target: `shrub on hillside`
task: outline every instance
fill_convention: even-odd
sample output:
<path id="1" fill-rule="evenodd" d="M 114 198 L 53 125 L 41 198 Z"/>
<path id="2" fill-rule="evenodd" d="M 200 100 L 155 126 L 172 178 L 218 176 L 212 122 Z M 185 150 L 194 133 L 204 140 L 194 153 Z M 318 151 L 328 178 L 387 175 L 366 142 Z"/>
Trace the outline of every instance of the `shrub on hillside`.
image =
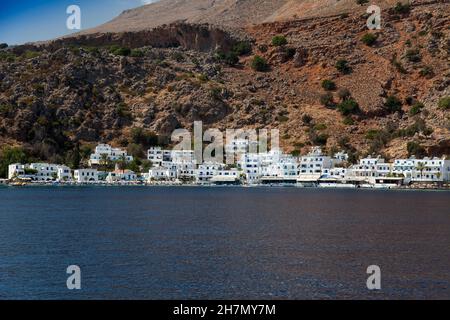
<path id="1" fill-rule="evenodd" d="M 343 59 L 341 59 L 337 61 L 335 66 L 337 70 L 343 74 L 349 74 L 351 72 L 351 68 L 348 63 L 349 62 Z"/>
<path id="2" fill-rule="evenodd" d="M 423 103 L 419 102 L 415 102 L 412 106 L 409 113 L 411 115 L 415 115 L 421 112 L 421 108 L 422 109 L 425 107 Z"/>
<path id="3" fill-rule="evenodd" d="M 449 110 L 450 108 L 450 96 L 446 96 L 446 97 L 441 98 L 438 104 L 439 108 L 443 109 L 444 110 Z"/>
<path id="4" fill-rule="evenodd" d="M 238 55 L 239 56 L 243 55 L 250 54 L 252 50 L 251 44 L 249 42 L 245 41 L 242 41 L 234 45 L 232 51 Z"/>
<path id="5" fill-rule="evenodd" d="M 325 79 L 327 80 L 323 80 L 321 86 L 322 84 L 322 88 L 326 89 L 324 90 L 332 91 L 336 89 L 336 84 L 331 80 Z"/>
<path id="6" fill-rule="evenodd" d="M 275 46 L 282 46 L 287 44 L 287 39 L 282 35 L 277 35 L 272 38 L 272 45 Z"/>
<path id="7" fill-rule="evenodd" d="M 410 12 L 411 8 L 410 9 L 410 4 L 408 3 L 403 4 L 402 2 L 397 2 L 396 6 L 394 8 L 394 12 L 398 14 L 406 14 Z"/>
<path id="8" fill-rule="evenodd" d="M 256 55 L 255 55 L 252 60 L 251 63 L 251 67 L 256 71 L 261 71 L 259 72 L 266 71 L 267 71 L 269 67 L 267 62 L 263 57 Z"/>
<path id="9" fill-rule="evenodd" d="M 407 143 L 407 147 L 408 155 L 411 156 L 413 155 L 417 157 L 422 157 L 427 154 L 423 146 L 419 144 L 420 143 L 413 141 L 411 141 Z"/>
<path id="10" fill-rule="evenodd" d="M 419 62 L 420 62 L 422 58 L 421 57 L 420 51 L 417 49 L 408 49 L 405 55 L 405 56 L 409 61 L 414 63 Z"/>
<path id="11" fill-rule="evenodd" d="M 337 108 L 340 113 L 345 116 L 347 116 L 351 114 L 354 114 L 360 111 L 359 105 L 356 101 L 352 99 L 347 99 L 349 100 L 345 100 L 338 105 Z"/>
<path id="12" fill-rule="evenodd" d="M 370 46 L 374 45 L 378 37 L 375 34 L 371 33 L 365 33 L 361 39 L 362 42 L 368 46 Z"/>
<path id="13" fill-rule="evenodd" d="M 333 95 L 329 92 L 326 93 L 320 96 L 320 103 L 324 106 L 329 108 L 333 108 L 335 107 L 334 98 L 333 100 Z"/>
<path id="14" fill-rule="evenodd" d="M 394 112 L 401 111 L 402 103 L 398 97 L 392 95 L 387 98 L 385 103 L 384 104 L 385 109 L 388 111 L 393 113 Z"/>

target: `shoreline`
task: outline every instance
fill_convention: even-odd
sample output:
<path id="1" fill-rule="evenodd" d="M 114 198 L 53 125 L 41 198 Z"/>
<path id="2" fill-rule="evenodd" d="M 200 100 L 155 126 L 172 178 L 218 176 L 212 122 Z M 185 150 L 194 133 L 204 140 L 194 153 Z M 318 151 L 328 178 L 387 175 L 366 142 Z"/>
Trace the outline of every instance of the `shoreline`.
<path id="1" fill-rule="evenodd" d="M 314 189 L 323 190 L 360 190 L 383 191 L 450 191 L 450 187 L 414 187 L 408 186 L 384 188 L 378 187 L 361 187 L 349 188 L 310 186 L 301 186 L 293 184 L 291 185 L 280 184 L 266 185 L 262 184 L 254 185 L 226 185 L 204 184 L 178 184 L 174 183 L 160 184 L 138 183 L 27 183 L 22 185 L 4 184 L 0 184 L 0 188 L 16 189 L 27 188 L 42 188 L 46 187 L 59 188 L 67 188 L 71 187 L 84 188 L 102 187 L 107 188 L 121 188 L 125 187 L 128 188 L 132 187 L 149 188 L 161 187 L 162 188 L 169 187 L 173 188 L 177 187 L 182 188 L 256 188 L 273 189 L 271 188 L 280 189 L 280 188 L 287 189 L 306 189 L 310 190 Z"/>

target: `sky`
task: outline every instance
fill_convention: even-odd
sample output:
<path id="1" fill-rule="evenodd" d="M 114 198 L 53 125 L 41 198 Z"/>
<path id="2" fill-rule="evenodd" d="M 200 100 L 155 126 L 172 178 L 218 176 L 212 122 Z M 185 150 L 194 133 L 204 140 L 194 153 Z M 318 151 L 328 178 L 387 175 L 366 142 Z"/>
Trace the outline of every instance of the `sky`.
<path id="1" fill-rule="evenodd" d="M 33 41 L 48 40 L 79 31 L 67 29 L 66 22 L 70 15 L 66 13 L 67 7 L 71 5 L 78 5 L 81 10 L 81 30 L 94 27 L 110 20 L 118 15 L 124 10 L 137 7 L 148 3 L 155 2 L 158 0 L 0 0 L 0 43 L 7 43 L 11 45 L 21 44 Z"/>

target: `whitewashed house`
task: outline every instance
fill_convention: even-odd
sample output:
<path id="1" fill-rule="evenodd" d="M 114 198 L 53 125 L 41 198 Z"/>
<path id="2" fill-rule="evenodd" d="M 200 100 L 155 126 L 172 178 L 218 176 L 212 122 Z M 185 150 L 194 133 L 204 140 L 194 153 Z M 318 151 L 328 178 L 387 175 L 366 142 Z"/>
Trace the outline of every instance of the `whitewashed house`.
<path id="1" fill-rule="evenodd" d="M 323 154 L 320 147 L 313 147 L 310 153 L 300 158 L 299 171 L 299 176 L 307 176 L 311 175 L 320 177 L 322 173 L 322 169 L 333 168 L 333 159 L 330 157 Z"/>
<path id="2" fill-rule="evenodd" d="M 206 183 L 210 182 L 211 178 L 217 174 L 217 172 L 224 169 L 225 165 L 221 163 L 210 163 L 206 162 L 198 166 L 195 177 L 196 178 L 196 182 L 201 183 Z"/>
<path id="3" fill-rule="evenodd" d="M 166 180 L 170 180 L 170 174 L 169 169 L 162 166 L 156 166 L 149 169 L 148 177 L 148 181 L 150 182 L 153 181 Z"/>
<path id="4" fill-rule="evenodd" d="M 247 183 L 252 184 L 257 184 L 260 180 L 261 176 L 260 159 L 260 155 L 258 154 L 252 154 L 248 153 L 243 155 L 242 156 L 239 162 L 239 166 L 241 169 L 244 175 L 247 182 Z"/>
<path id="5" fill-rule="evenodd" d="M 386 163 L 384 158 L 379 157 L 367 157 L 360 160 L 358 164 L 351 166 L 349 171 L 353 176 L 358 177 L 362 177 L 366 178 L 373 177 L 371 178 L 378 177 L 386 177 L 392 173 L 392 166 L 390 163 Z M 369 181 L 371 179 L 365 179 Z"/>
<path id="6" fill-rule="evenodd" d="M 342 151 L 335 153 L 333 157 L 335 159 L 339 161 L 337 162 L 343 162 L 348 161 L 349 156 L 348 155 L 348 154 L 343 151 Z"/>
<path id="7" fill-rule="evenodd" d="M 171 161 L 176 164 L 187 164 L 185 163 L 191 164 L 195 164 L 195 155 L 194 150 L 172 150 L 171 155 Z"/>
<path id="8" fill-rule="evenodd" d="M 57 166 L 57 180 L 60 181 L 71 181 L 72 179 L 72 173 L 70 168 L 66 166 L 62 165 L 58 165 L 60 166 Z"/>
<path id="9" fill-rule="evenodd" d="M 227 169 L 223 169 L 217 170 L 213 176 L 210 181 L 211 182 L 215 184 L 235 184 L 239 182 L 240 178 L 240 172 L 237 168 L 233 168 L 228 170 Z"/>
<path id="10" fill-rule="evenodd" d="M 109 172 L 106 178 L 106 182 L 111 183 L 121 181 L 126 181 L 128 182 L 137 180 L 137 176 L 136 173 L 131 170 L 114 170 L 116 171 Z"/>
<path id="11" fill-rule="evenodd" d="M 421 159 L 411 158 L 409 159 L 396 159 L 393 164 L 392 172 L 397 175 L 403 175 L 405 178 L 405 182 L 439 182 L 450 181 L 450 160 L 448 160 L 437 158 L 425 158 Z"/>
<path id="12" fill-rule="evenodd" d="M 321 174 L 322 178 L 331 178 L 342 179 L 346 178 L 348 169 L 341 167 L 335 167 L 333 168 L 323 168 Z"/>
<path id="13" fill-rule="evenodd" d="M 34 176 L 34 180 L 41 181 L 49 181 L 56 180 L 58 175 L 58 169 L 59 165 L 54 164 L 42 163 L 33 163 L 29 165 L 29 169 L 35 170 L 37 172 L 32 176 Z"/>
<path id="14" fill-rule="evenodd" d="M 25 165 L 16 163 L 17 164 L 10 164 L 8 167 L 8 179 L 10 180 L 16 177 L 18 177 L 24 175 L 25 175 Z"/>
<path id="15" fill-rule="evenodd" d="M 128 155 L 126 151 L 119 148 L 112 148 L 110 145 L 106 144 L 99 144 L 96 148 L 94 153 L 90 155 L 89 165 L 100 165 L 104 156 L 102 155 L 106 155 L 107 159 L 110 161 L 118 161 L 122 159 L 124 157 L 127 162 L 131 162 L 134 158 L 132 156 Z"/>
<path id="16" fill-rule="evenodd" d="M 147 159 L 152 162 L 152 165 L 156 167 L 157 166 L 161 166 L 162 161 L 169 161 L 170 159 L 170 153 L 166 152 L 169 150 L 164 150 L 163 151 L 161 147 L 151 147 L 147 152 Z"/>
<path id="17" fill-rule="evenodd" d="M 249 139 L 237 138 L 233 139 L 232 139 L 225 144 L 224 152 L 226 157 L 228 156 L 232 156 L 233 155 L 238 162 L 242 159 L 243 155 L 251 153 L 255 155 L 258 151 L 258 141 L 253 141 Z"/>
<path id="18" fill-rule="evenodd" d="M 79 169 L 74 171 L 74 180 L 79 183 L 98 182 L 98 173 L 97 169 Z"/>
<path id="19" fill-rule="evenodd" d="M 178 179 L 185 180 L 195 180 L 196 174 L 196 165 L 192 163 L 186 162 L 188 163 L 177 163 L 176 166 L 176 176 Z"/>

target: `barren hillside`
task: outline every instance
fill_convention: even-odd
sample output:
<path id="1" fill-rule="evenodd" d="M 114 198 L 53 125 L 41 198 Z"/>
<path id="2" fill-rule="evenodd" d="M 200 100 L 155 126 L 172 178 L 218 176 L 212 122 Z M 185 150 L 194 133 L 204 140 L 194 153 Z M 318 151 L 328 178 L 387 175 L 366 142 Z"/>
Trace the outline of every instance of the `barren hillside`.
<path id="1" fill-rule="evenodd" d="M 124 12 L 115 19 L 96 28 L 80 32 L 84 34 L 114 32 L 137 31 L 156 27 L 165 24 L 170 24 L 175 22 L 198 23 L 206 23 L 235 28 L 242 28 L 253 24 L 332 15 L 358 10 L 362 7 L 354 0 L 162 0 L 157 2 Z M 395 4 L 398 0 L 377 0 L 370 3 L 385 7 Z"/>

